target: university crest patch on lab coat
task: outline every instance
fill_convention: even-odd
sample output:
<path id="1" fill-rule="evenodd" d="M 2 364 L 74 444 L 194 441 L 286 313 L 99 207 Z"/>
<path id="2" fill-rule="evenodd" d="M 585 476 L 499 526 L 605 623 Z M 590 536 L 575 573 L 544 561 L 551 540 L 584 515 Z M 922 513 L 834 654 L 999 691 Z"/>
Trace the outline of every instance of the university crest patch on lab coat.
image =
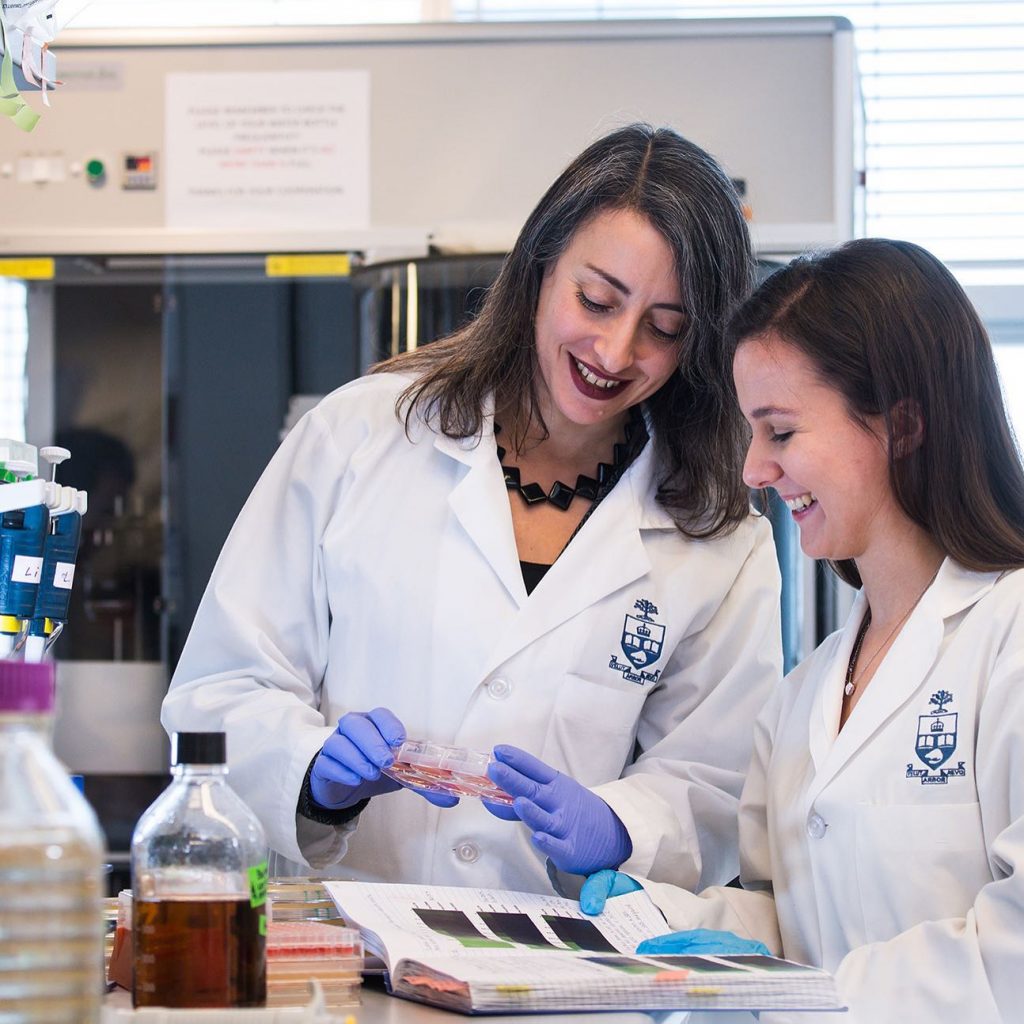
<path id="1" fill-rule="evenodd" d="M 915 750 L 918 757 L 927 767 L 923 769 L 915 769 L 913 763 L 907 763 L 906 778 L 919 778 L 922 785 L 931 784 L 945 785 L 950 777 L 966 776 L 965 763 L 960 760 L 956 768 L 941 767 L 950 759 L 957 747 L 957 713 L 945 711 L 945 707 L 953 701 L 954 697 L 949 691 L 941 690 L 931 696 L 929 703 L 935 706 L 934 710 L 919 716 Z"/>
<path id="2" fill-rule="evenodd" d="M 634 602 L 634 608 L 640 615 L 626 614 L 620 640 L 620 647 L 629 663 L 619 662 L 616 652 L 612 654 L 608 667 L 621 673 L 624 680 L 641 683 L 646 681 L 655 682 L 660 674 L 661 669 L 651 672 L 647 668 L 660 658 L 664 645 L 665 627 L 653 620 L 659 609 L 649 600 L 642 598 Z"/>

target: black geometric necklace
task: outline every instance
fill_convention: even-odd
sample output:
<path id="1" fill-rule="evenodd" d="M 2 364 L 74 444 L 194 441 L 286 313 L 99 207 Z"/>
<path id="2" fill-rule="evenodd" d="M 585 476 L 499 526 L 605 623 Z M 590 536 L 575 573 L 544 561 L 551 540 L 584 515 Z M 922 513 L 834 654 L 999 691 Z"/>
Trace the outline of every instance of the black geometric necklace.
<path id="1" fill-rule="evenodd" d="M 578 475 L 575 486 L 571 487 L 557 479 L 547 493 L 537 482 L 522 484 L 519 467 L 508 467 L 503 464 L 507 449 L 497 444 L 497 456 L 502 469 L 507 489 L 517 491 L 529 507 L 545 501 L 566 512 L 575 496 L 594 502 L 600 501 L 612 488 L 647 440 L 647 433 L 638 409 L 634 411 L 625 429 L 625 443 L 616 443 L 613 447 L 613 463 L 599 462 L 593 477 L 582 474 Z M 493 431 L 496 437 L 501 431 L 501 427 L 495 422 Z"/>

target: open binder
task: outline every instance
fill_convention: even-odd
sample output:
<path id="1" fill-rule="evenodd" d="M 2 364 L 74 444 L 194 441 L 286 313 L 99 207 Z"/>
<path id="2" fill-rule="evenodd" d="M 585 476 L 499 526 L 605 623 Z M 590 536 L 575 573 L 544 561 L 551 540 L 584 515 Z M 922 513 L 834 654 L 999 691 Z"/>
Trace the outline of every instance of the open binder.
<path id="1" fill-rule="evenodd" d="M 595 919 L 584 915 L 574 901 L 548 896 L 489 889 L 331 881 L 323 883 L 348 923 L 361 931 L 367 949 L 387 964 L 392 994 L 468 1014 L 604 1010 L 842 1010 L 831 975 L 822 970 L 766 956 L 636 956 L 633 951 L 641 940 L 666 932 L 664 918 L 642 890 L 609 900 L 605 913 Z"/>

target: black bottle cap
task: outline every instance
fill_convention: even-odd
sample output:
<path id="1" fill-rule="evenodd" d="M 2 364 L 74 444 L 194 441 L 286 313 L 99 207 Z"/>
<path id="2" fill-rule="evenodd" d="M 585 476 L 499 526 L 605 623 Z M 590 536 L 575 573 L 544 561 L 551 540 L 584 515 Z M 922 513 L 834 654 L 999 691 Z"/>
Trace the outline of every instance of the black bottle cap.
<path id="1" fill-rule="evenodd" d="M 171 748 L 171 766 L 182 764 L 226 764 L 226 737 L 224 732 L 175 732 L 172 737 Z"/>

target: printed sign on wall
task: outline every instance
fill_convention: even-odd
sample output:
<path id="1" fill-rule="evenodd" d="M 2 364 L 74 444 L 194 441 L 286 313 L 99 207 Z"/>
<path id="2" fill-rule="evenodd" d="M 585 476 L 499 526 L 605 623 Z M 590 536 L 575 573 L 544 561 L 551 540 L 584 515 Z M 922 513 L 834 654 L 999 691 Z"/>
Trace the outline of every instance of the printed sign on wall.
<path id="1" fill-rule="evenodd" d="M 369 175 L 369 71 L 333 71 L 168 73 L 165 92 L 166 226 L 173 229 L 226 229 L 241 231 L 366 228 L 370 220 Z"/>

